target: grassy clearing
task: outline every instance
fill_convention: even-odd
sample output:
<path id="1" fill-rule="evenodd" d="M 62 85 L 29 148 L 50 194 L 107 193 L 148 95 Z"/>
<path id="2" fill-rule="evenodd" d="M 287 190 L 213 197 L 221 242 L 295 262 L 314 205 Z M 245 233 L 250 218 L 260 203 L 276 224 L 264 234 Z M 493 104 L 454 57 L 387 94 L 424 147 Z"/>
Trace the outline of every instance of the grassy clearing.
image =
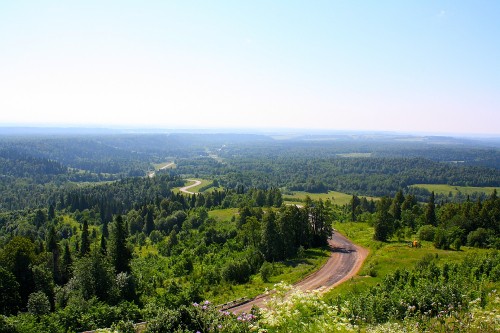
<path id="1" fill-rule="evenodd" d="M 208 212 L 209 217 L 213 218 L 219 221 L 230 221 L 232 217 L 237 215 L 238 213 L 238 209 L 236 208 L 229 208 L 227 209 L 222 209 L 212 210 Z"/>
<path id="2" fill-rule="evenodd" d="M 201 188 L 210 184 L 214 181 L 210 180 L 204 179 L 199 179 L 189 178 L 192 180 L 185 180 L 185 184 L 184 186 L 191 184 L 195 184 L 194 183 L 195 180 L 201 181 L 201 184 L 198 185 L 187 190 L 194 193 L 199 193 L 200 188 Z M 177 188 L 172 189 L 173 193 L 179 193 L 180 191 L 180 187 L 175 187 Z"/>
<path id="3" fill-rule="evenodd" d="M 334 203 L 339 205 L 343 205 L 348 204 L 352 197 L 352 195 L 340 192 L 332 191 L 327 192 L 329 193 L 311 193 L 299 191 L 294 193 L 290 195 L 286 194 L 283 196 L 286 203 L 295 204 L 299 204 L 305 200 L 306 196 L 308 196 L 313 200 L 318 200 L 320 199 L 325 200 L 329 199 Z M 372 197 L 367 197 L 367 199 L 372 199 L 376 200 L 378 198 Z"/>
<path id="4" fill-rule="evenodd" d="M 422 188 L 426 189 L 431 192 L 433 191 L 437 194 L 447 195 L 451 192 L 454 196 L 461 191 L 462 194 L 469 195 L 477 192 L 482 193 L 489 195 L 496 189 L 500 193 L 500 187 L 489 187 L 455 186 L 443 184 L 414 184 L 413 187 Z"/>
<path id="5" fill-rule="evenodd" d="M 164 169 L 172 169 L 176 167 L 173 161 L 168 161 L 170 162 L 154 163 L 152 164 L 154 168 L 154 170 L 159 171 L 157 170 Z"/>
<path id="6" fill-rule="evenodd" d="M 440 262 L 451 262 L 458 261 L 468 254 L 473 253 L 478 253 L 485 250 L 463 247 L 461 251 L 435 249 L 431 242 L 423 242 L 421 248 L 411 248 L 407 246 L 407 242 L 417 238 L 408 239 L 401 242 L 395 240 L 386 243 L 373 240 L 373 228 L 366 223 L 359 223 L 348 222 L 346 223 L 336 223 L 333 227 L 353 241 L 353 242 L 369 249 L 370 253 L 358 275 L 328 292 L 326 297 L 332 299 L 339 295 L 346 293 L 359 291 L 381 282 L 386 275 L 398 269 L 412 269 L 416 263 L 420 260 L 427 254 L 431 254 L 438 257 Z"/>

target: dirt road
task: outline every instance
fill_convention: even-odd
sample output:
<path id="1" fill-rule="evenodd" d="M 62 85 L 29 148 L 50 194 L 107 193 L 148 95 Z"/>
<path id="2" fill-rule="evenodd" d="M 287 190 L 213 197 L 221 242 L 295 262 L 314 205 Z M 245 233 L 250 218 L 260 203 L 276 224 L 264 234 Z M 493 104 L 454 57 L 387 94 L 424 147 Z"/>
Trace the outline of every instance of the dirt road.
<path id="1" fill-rule="evenodd" d="M 308 276 L 293 286 L 303 291 L 320 289 L 324 292 L 333 287 L 347 280 L 357 274 L 368 254 L 368 250 L 355 244 L 336 231 L 329 242 L 331 249 L 331 254 L 326 264 L 316 272 Z M 231 308 L 230 311 L 239 312 L 249 312 L 254 305 L 258 307 L 263 305 L 266 300 L 269 296 L 265 295 L 260 295 L 251 301 L 242 305 Z"/>
<path id="2" fill-rule="evenodd" d="M 193 184 L 180 188 L 179 190 L 184 193 L 190 194 L 194 194 L 194 192 L 189 191 L 189 189 L 197 186 L 201 184 L 201 181 L 192 179 L 188 179 L 186 180 L 194 182 Z"/>

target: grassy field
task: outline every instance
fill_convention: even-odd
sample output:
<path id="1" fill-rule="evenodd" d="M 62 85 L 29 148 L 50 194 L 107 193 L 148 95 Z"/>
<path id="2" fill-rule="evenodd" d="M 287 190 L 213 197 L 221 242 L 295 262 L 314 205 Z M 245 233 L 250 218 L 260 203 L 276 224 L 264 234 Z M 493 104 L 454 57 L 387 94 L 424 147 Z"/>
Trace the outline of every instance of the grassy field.
<path id="1" fill-rule="evenodd" d="M 174 168 L 176 167 L 173 161 L 169 161 L 169 162 L 158 163 L 156 164 L 152 164 L 154 168 L 154 170 L 158 171 L 159 170 L 163 168 L 169 169 Z"/>
<path id="2" fill-rule="evenodd" d="M 184 186 L 192 184 L 194 184 L 194 179 L 195 180 L 201 181 L 201 184 L 197 186 L 190 188 L 189 191 L 195 193 L 199 193 L 200 188 L 201 188 L 212 183 L 212 180 L 203 179 L 199 179 L 189 178 L 193 180 L 193 181 L 191 181 L 185 180 L 185 184 Z M 180 191 L 180 187 L 178 187 L 171 190 L 175 193 L 179 193 Z"/>
<path id="3" fill-rule="evenodd" d="M 327 193 L 310 193 L 304 192 L 298 191 L 300 192 L 294 192 L 292 195 L 288 194 L 283 194 L 284 201 L 287 203 L 300 205 L 307 196 L 314 200 L 318 200 L 320 199 L 325 200 L 330 199 L 334 203 L 340 205 L 348 204 L 352 197 L 352 195 L 344 193 L 334 191 L 330 191 Z M 367 197 L 368 200 L 373 197 Z M 378 198 L 372 198 L 375 200 Z"/>
<path id="4" fill-rule="evenodd" d="M 451 192 L 454 195 L 460 192 L 465 195 L 469 195 L 476 192 L 490 194 L 492 193 L 495 188 L 500 193 L 500 187 L 475 187 L 455 186 L 443 184 L 414 184 L 413 187 L 422 188 L 426 189 L 432 192 L 433 190 L 435 194 L 440 194 L 447 195 Z"/>
<path id="5" fill-rule="evenodd" d="M 229 208 L 227 209 L 221 209 L 213 210 L 209 211 L 208 215 L 213 218 L 219 221 L 227 221 L 231 220 L 232 217 L 237 215 L 239 209 L 235 208 Z"/>
<path id="6" fill-rule="evenodd" d="M 385 275 L 398 269 L 412 269 L 416 262 L 420 260 L 427 254 L 431 254 L 438 257 L 439 261 L 443 262 L 445 261 L 449 262 L 458 261 L 468 254 L 484 251 L 484 250 L 462 247 L 460 251 L 435 249 L 431 242 L 422 242 L 422 248 L 412 248 L 407 246 L 407 242 L 417 238 L 406 239 L 404 242 L 394 241 L 385 243 L 373 240 L 373 228 L 366 223 L 356 222 L 358 223 L 348 222 L 346 223 L 335 223 L 334 228 L 357 244 L 369 249 L 370 253 L 358 275 L 345 283 L 333 289 L 327 293 L 326 297 L 332 299 L 341 294 L 358 291 L 381 282 Z"/>

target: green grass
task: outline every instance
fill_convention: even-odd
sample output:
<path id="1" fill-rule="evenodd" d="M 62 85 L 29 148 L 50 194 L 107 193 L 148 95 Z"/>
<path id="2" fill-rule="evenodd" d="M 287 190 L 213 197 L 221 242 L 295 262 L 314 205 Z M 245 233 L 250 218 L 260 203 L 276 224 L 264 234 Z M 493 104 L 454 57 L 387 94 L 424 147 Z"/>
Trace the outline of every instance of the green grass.
<path id="1" fill-rule="evenodd" d="M 269 282 L 263 282 L 259 274 L 252 275 L 248 283 L 238 285 L 224 284 L 216 287 L 207 292 L 204 296 L 217 304 L 222 304 L 226 302 L 244 297 L 254 297 L 263 293 L 267 290 L 272 289 L 275 284 L 283 281 L 289 284 L 293 284 L 301 280 L 305 277 L 318 269 L 325 264 L 329 257 L 329 251 L 326 249 L 310 249 L 305 251 L 304 257 L 273 264 L 273 276 L 269 277 Z"/>
<path id="2" fill-rule="evenodd" d="M 348 204 L 352 197 L 352 195 L 340 192 L 332 191 L 327 192 L 329 193 L 310 193 L 300 191 L 294 192 L 291 195 L 287 194 L 283 195 L 285 202 L 292 204 L 296 204 L 300 205 L 303 200 L 308 196 L 313 200 L 318 200 L 320 199 L 325 200 L 330 199 L 334 203 L 339 205 L 343 205 Z M 373 198 L 371 197 L 366 197 L 368 199 Z M 375 201 L 377 198 L 373 197 Z"/>
<path id="3" fill-rule="evenodd" d="M 176 167 L 175 164 L 171 164 L 174 162 L 172 161 L 168 161 L 170 162 L 154 163 L 152 164 L 154 168 L 154 170 L 158 171 L 159 170 L 166 167 L 168 169 L 174 168 Z"/>
<path id="4" fill-rule="evenodd" d="M 209 211 L 208 215 L 213 218 L 219 221 L 230 221 L 232 217 L 237 215 L 239 209 L 235 208 L 230 208 L 228 209 L 221 209 L 213 210 Z"/>
<path id="5" fill-rule="evenodd" d="M 435 194 L 440 194 L 447 195 L 451 192 L 454 196 L 455 195 L 460 192 L 463 194 L 468 195 L 478 192 L 483 193 L 490 195 L 495 188 L 500 193 L 500 187 L 489 187 L 455 186 L 443 184 L 414 184 L 413 187 L 422 188 L 426 189 L 432 192 L 433 190 Z"/>
<path id="6" fill-rule="evenodd" d="M 299 281 L 325 264 L 329 256 L 329 251 L 326 249 L 309 249 L 304 252 L 304 258 L 297 258 L 283 262 L 274 263 L 274 272 L 267 283 L 263 282 L 259 273 L 253 275 L 248 283 L 238 285 L 224 284 L 213 288 L 205 293 L 205 298 L 209 299 L 215 303 L 220 304 L 243 297 L 253 297 L 258 295 L 264 293 L 266 289 L 272 289 L 275 284 L 283 281 L 292 284 Z M 235 208 L 210 210 L 208 216 L 220 221 L 225 221 L 229 224 L 232 217 L 237 215 L 239 209 Z"/>
<path id="7" fill-rule="evenodd" d="M 197 180 L 201 181 L 201 184 L 191 188 L 187 190 L 194 193 L 199 193 L 200 188 L 201 188 L 212 183 L 214 181 L 205 179 L 201 179 L 189 178 L 193 180 Z M 171 190 L 175 193 L 179 193 L 180 191 L 180 187 L 178 187 Z M 191 181 L 185 180 L 185 184 L 184 186 L 191 184 L 194 184 L 194 181 Z"/>
<path id="8" fill-rule="evenodd" d="M 440 262 L 453 262 L 461 260 L 465 256 L 470 253 L 478 253 L 486 250 L 465 247 L 461 247 L 461 251 L 435 249 L 431 242 L 422 242 L 422 248 L 412 248 L 407 246 L 407 242 L 416 239 L 415 236 L 400 242 L 395 240 L 386 243 L 373 240 L 373 228 L 366 223 L 356 222 L 358 223 L 348 222 L 346 223 L 335 223 L 334 228 L 350 239 L 355 243 L 369 249 L 370 253 L 358 275 L 351 279 L 345 283 L 338 286 L 327 293 L 327 299 L 333 299 L 338 295 L 346 293 L 359 291 L 379 283 L 388 274 L 398 269 L 412 269 L 416 263 L 420 260 L 427 254 L 431 254 L 438 257 Z"/>

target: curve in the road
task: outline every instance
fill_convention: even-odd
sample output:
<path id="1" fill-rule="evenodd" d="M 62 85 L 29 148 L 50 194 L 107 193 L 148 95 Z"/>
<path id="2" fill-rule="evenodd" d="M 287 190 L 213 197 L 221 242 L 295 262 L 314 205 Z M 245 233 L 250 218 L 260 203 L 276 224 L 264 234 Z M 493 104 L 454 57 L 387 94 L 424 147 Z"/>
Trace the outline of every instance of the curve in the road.
<path id="1" fill-rule="evenodd" d="M 324 292 L 356 275 L 361 267 L 368 254 L 368 250 L 351 242 L 351 241 L 336 231 L 328 242 L 331 249 L 331 255 L 327 262 L 317 271 L 295 284 L 294 287 L 304 291 L 310 291 L 320 289 Z M 270 295 L 261 295 L 248 302 L 231 308 L 232 312 L 249 312 L 253 306 L 261 307 Z"/>
<path id="2" fill-rule="evenodd" d="M 201 181 L 193 179 L 187 179 L 187 181 L 191 181 L 195 183 L 192 184 L 187 186 L 185 186 L 179 189 L 181 192 L 189 194 L 194 194 L 196 193 L 192 192 L 188 190 L 190 189 L 197 186 L 201 184 Z"/>

